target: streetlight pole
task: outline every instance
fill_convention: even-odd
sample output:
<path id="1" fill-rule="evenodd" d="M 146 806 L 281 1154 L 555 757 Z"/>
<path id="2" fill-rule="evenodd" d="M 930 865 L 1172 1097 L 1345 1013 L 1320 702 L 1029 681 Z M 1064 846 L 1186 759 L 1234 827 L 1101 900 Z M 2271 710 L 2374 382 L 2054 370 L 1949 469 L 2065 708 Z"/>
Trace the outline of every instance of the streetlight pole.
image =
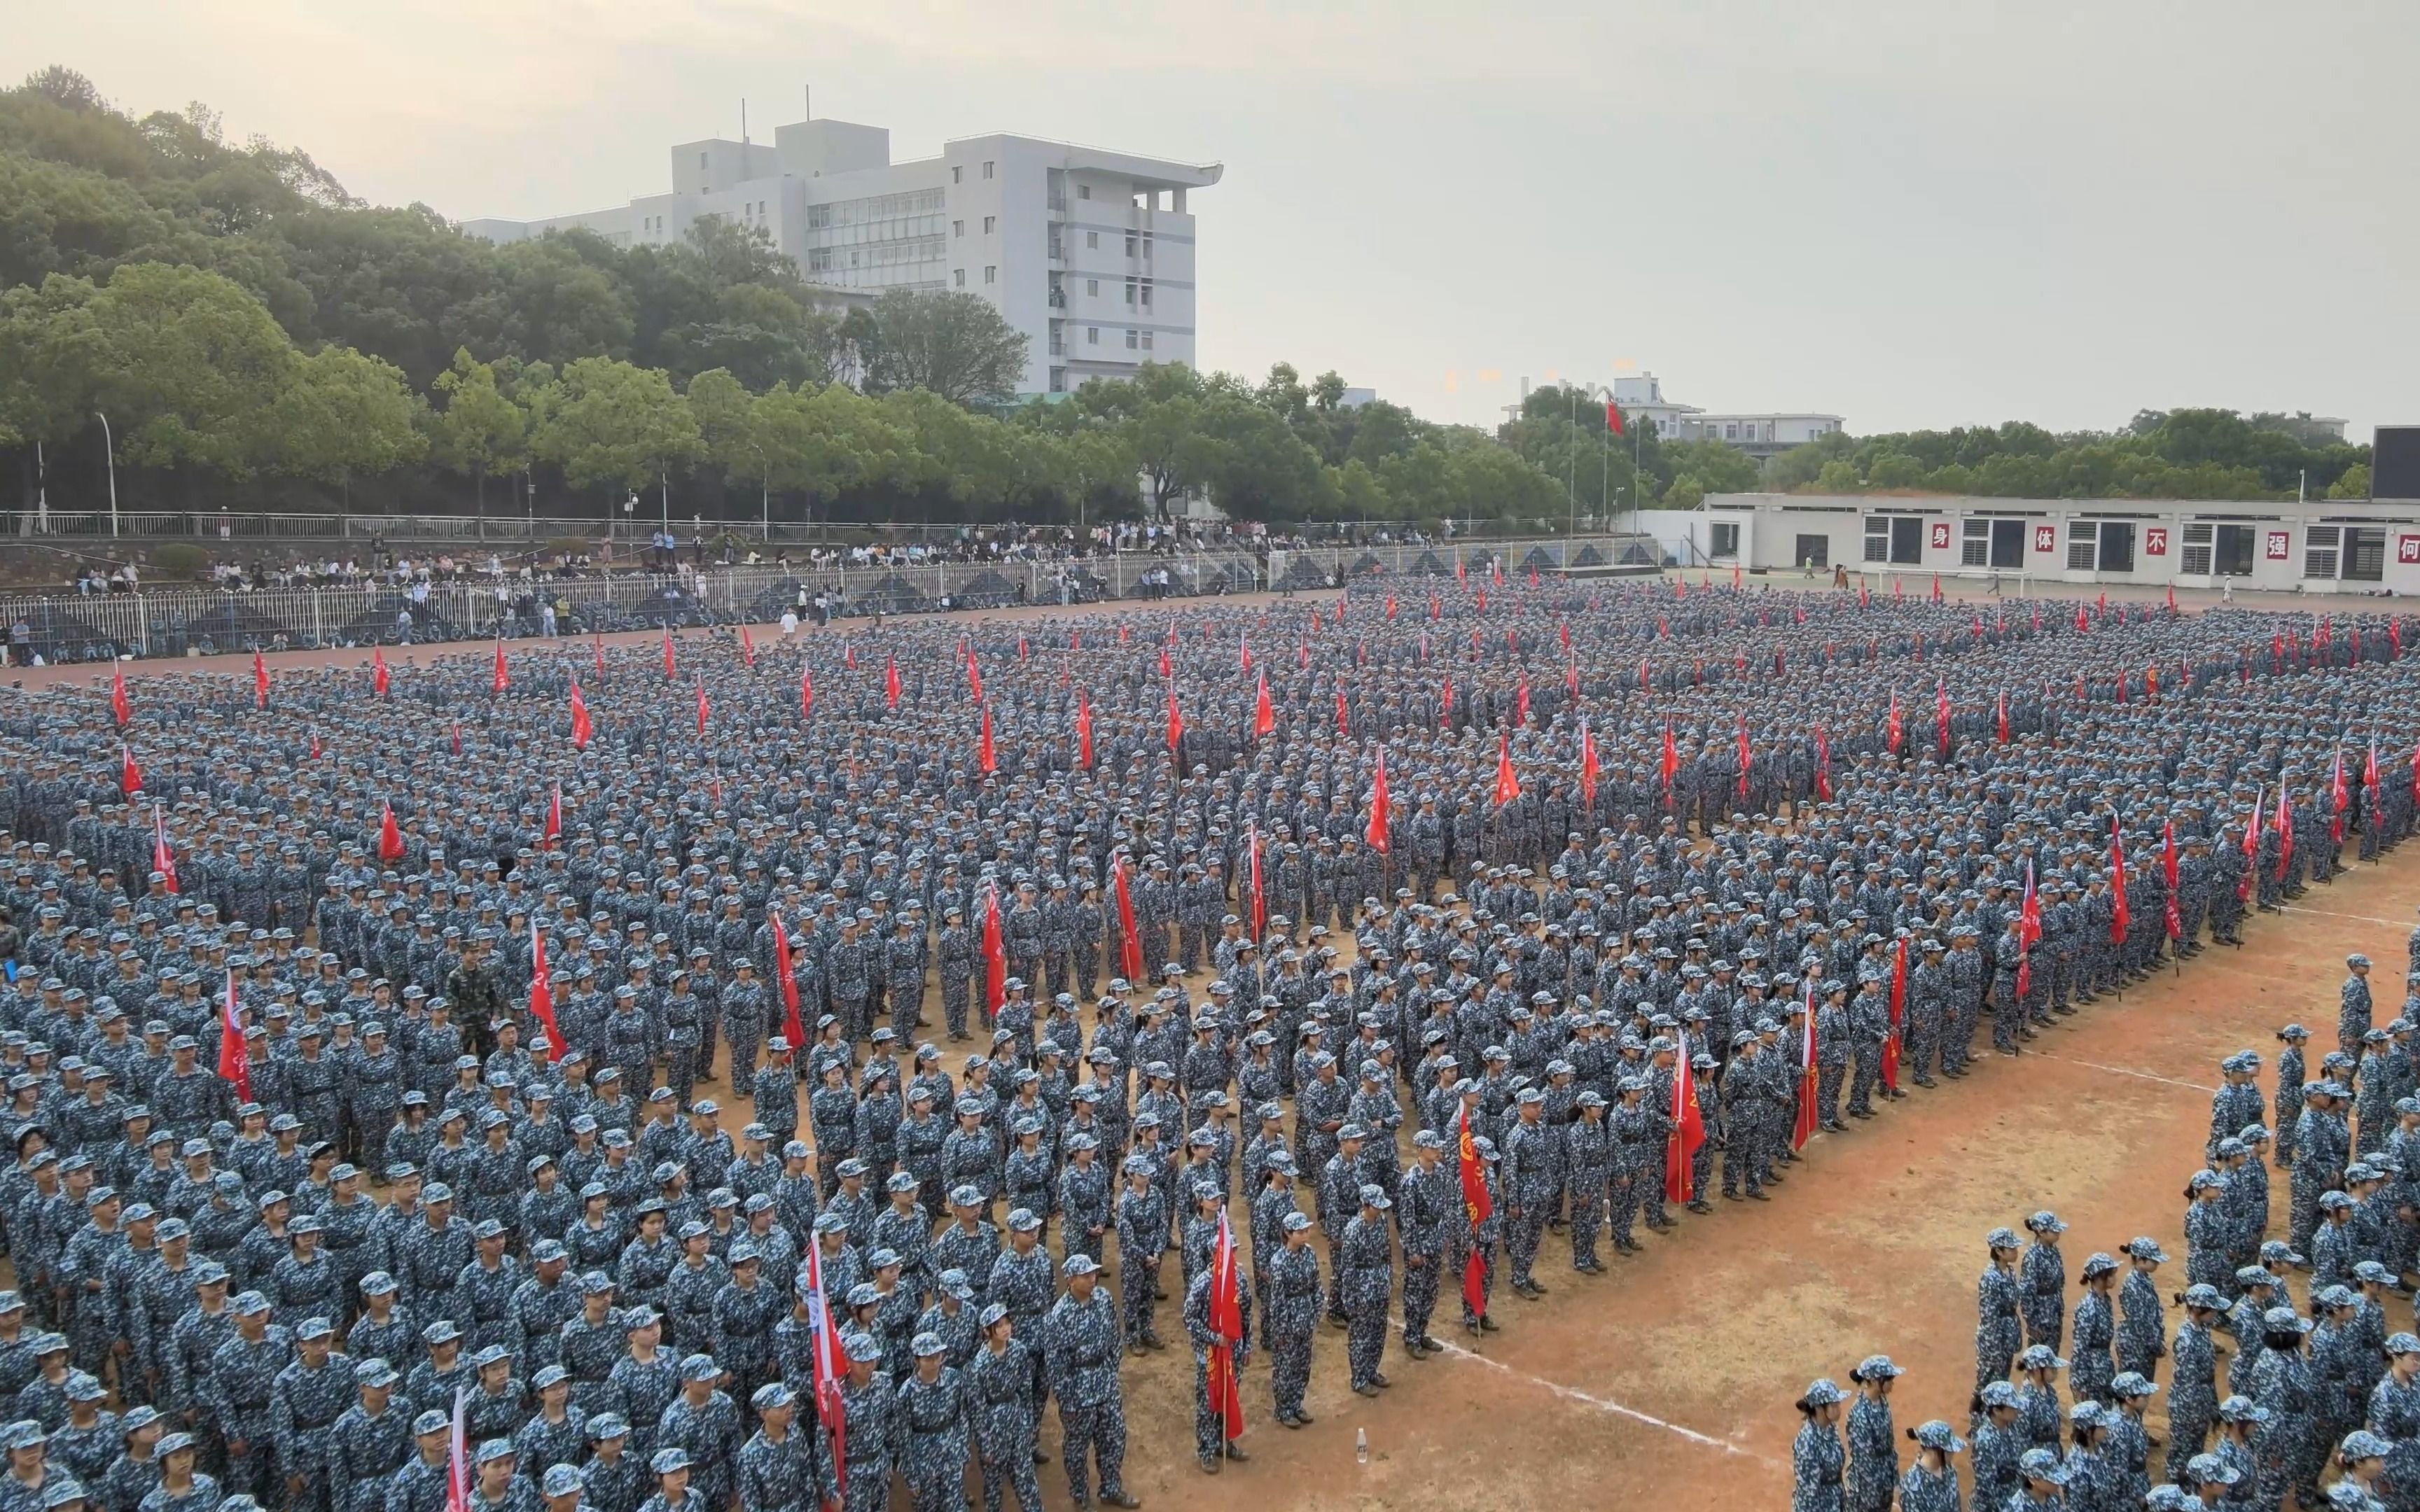
<path id="1" fill-rule="evenodd" d="M 97 409 L 94 413 L 103 425 L 113 539 L 120 535 L 120 522 L 117 498 L 115 486 L 114 458 L 114 438 L 107 416 Z"/>
<path id="2" fill-rule="evenodd" d="M 769 544 L 769 462 L 762 443 L 751 442 L 760 460 L 760 508 L 762 517 L 761 527 L 763 539 Z"/>

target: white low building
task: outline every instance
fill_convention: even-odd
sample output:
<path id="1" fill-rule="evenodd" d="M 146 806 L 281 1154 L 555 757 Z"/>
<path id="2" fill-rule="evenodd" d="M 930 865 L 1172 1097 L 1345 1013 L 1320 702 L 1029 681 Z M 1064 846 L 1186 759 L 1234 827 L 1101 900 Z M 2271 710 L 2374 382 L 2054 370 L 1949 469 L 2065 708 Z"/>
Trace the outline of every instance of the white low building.
<path id="1" fill-rule="evenodd" d="M 1648 512 L 1641 529 L 1687 544 L 1692 557 L 1776 573 L 1846 566 L 1854 572 L 1981 575 L 2067 584 L 2123 583 L 2315 592 L 2420 594 L 2420 502 L 2317 500 L 2300 502 L 2106 499 L 2071 500 L 1792 494 L 1718 494 L 1699 513 Z"/>
<path id="2" fill-rule="evenodd" d="M 715 217 L 763 229 L 811 282 L 847 297 L 869 298 L 893 287 L 965 290 L 988 300 L 1030 340 L 1024 392 L 1063 393 L 1094 377 L 1129 377 L 1144 362 L 1196 363 L 1196 224 L 1187 193 L 1219 182 L 1223 169 L 1008 134 L 950 140 L 938 157 L 892 163 L 887 128 L 815 118 L 777 128 L 772 146 L 711 138 L 670 148 L 672 189 L 613 208 L 527 221 L 465 221 L 462 231 L 503 244 L 577 226 L 621 247 L 679 243 L 698 222 Z"/>

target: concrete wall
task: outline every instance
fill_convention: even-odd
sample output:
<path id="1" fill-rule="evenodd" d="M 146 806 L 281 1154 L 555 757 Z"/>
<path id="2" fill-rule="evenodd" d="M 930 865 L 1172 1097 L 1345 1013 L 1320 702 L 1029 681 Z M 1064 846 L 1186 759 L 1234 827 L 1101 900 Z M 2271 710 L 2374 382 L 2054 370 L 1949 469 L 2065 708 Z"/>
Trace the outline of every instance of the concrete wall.
<path id="1" fill-rule="evenodd" d="M 2226 582 L 2261 590 L 2420 594 L 2420 504 L 2315 500 L 2304 503 L 2223 501 L 2035 500 L 1938 497 L 1730 494 L 1709 496 L 1705 517 L 1741 522 L 1742 556 L 1753 570 L 1796 569 L 1811 543 L 1821 542 L 1823 563 L 1859 571 L 1980 576 L 1991 572 L 1988 523 L 1970 536 L 1969 522 L 2001 521 L 2019 532 L 2017 561 L 1997 566 L 2003 578 L 2077 585 L 2124 583 L 2213 588 Z M 1888 521 L 1915 522 L 1913 561 L 1869 556 L 1869 525 Z M 2232 542 L 2249 550 L 2232 563 L 2221 553 Z M 1880 535 L 1904 547 L 1909 524 Z M 2131 547 L 2131 563 L 2118 566 L 2110 547 Z M 1678 532 L 1643 524 L 1660 537 Z"/>

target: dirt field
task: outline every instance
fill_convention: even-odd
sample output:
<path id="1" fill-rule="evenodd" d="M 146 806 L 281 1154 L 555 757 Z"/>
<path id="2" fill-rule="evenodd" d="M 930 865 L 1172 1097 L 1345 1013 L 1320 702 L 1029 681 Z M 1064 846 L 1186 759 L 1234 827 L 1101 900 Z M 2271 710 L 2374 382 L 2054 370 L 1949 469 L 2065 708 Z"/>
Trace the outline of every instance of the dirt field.
<path id="1" fill-rule="evenodd" d="M 1973 1373 L 1974 1297 L 1984 1231 L 2048 1205 L 2068 1220 L 2071 1275 L 2086 1255 L 2148 1232 L 2176 1257 L 2162 1273 L 2163 1291 L 2182 1289 L 2181 1181 L 2198 1164 L 2219 1056 L 2251 1045 L 2273 1066 L 2276 1026 L 2300 1017 L 2329 1041 L 2344 954 L 2358 949 L 2379 961 L 2378 994 L 2391 1011 L 2420 882 L 2420 846 L 2317 887 L 2286 915 L 2251 922 L 2242 952 L 2212 948 L 2188 968 L 2064 1020 L 2015 1061 L 1984 1053 L 1973 1076 L 1899 1102 L 1846 1134 L 1821 1135 L 1769 1204 L 1722 1203 L 1664 1237 L 1638 1230 L 1646 1252 L 1596 1279 L 1571 1273 L 1567 1241 L 1549 1235 L 1536 1273 L 1552 1294 L 1529 1304 L 1497 1288 L 1499 1334 L 1475 1341 L 1453 1323 L 1450 1295 L 1434 1330 L 1453 1352 L 1415 1363 L 1388 1343 L 1389 1391 L 1372 1402 L 1349 1395 L 1341 1332 L 1322 1329 L 1308 1407 L 1318 1422 L 1298 1433 L 1272 1426 L 1266 1358 L 1255 1355 L 1246 1373 L 1249 1461 L 1205 1478 L 1192 1458 L 1190 1357 L 1180 1349 L 1126 1363 L 1127 1488 L 1151 1505 L 1250 1509 L 1780 1506 L 1788 1495 L 1793 1397 L 1817 1374 L 1841 1379 L 1863 1354 L 1886 1351 L 1909 1371 L 1894 1401 L 1902 1427 L 1937 1415 L 1962 1426 Z M 1046 1423 L 1045 1497 L 1056 1506 L 1066 1494 L 1054 1422 Z M 248 656 L 129 669 L 242 674 Z M 366 663 L 366 652 L 271 656 L 271 667 Z M 1183 1339 L 1174 1295 L 1161 1311 L 1163 1336 Z M 1135 609 L 1139 619 L 1159 621 L 1181 605 Z M 1356 1430 L 1368 1433 L 1369 1463 L 1356 1462 Z M 473 645 L 419 649 L 421 657 L 478 650 Z M 2272 1205 L 2282 1229 L 2286 1206 L 2282 1175 Z M 2391 1326 L 2410 1325 L 2410 1306 L 2396 1303 Z"/>

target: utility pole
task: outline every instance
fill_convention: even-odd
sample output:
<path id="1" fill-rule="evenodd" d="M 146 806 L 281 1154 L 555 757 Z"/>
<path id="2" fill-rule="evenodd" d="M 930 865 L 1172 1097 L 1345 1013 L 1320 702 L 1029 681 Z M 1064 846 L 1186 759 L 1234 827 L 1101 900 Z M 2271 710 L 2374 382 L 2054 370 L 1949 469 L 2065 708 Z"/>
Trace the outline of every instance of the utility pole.
<path id="1" fill-rule="evenodd" d="M 117 498 L 115 486 L 114 458 L 114 440 L 107 416 L 96 409 L 95 414 L 103 425 L 113 539 L 120 535 L 120 522 Z"/>

